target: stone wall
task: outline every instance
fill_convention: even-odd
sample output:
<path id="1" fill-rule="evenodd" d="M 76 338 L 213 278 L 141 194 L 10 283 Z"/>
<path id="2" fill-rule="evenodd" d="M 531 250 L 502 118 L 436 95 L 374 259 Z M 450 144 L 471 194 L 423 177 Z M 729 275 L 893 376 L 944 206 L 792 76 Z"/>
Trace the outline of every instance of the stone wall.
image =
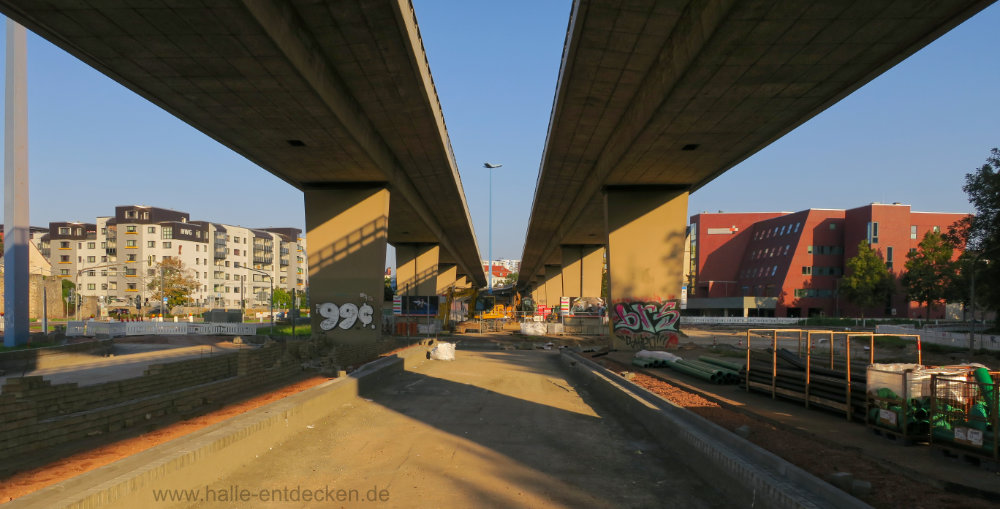
<path id="1" fill-rule="evenodd" d="M 128 379 L 81 387 L 74 383 L 53 385 L 39 376 L 8 378 L 0 393 L 0 447 L 9 461 L 0 470 L 0 474 L 9 473 L 19 462 L 40 451 L 55 448 L 91 437 L 166 420 L 172 415 L 193 413 L 202 407 L 232 398 L 255 388 L 282 381 L 301 373 L 303 367 L 296 361 L 283 360 L 284 346 L 271 344 L 262 348 L 242 350 L 236 353 L 150 366 L 142 377 Z"/>
<path id="2" fill-rule="evenodd" d="M 43 311 L 42 301 L 43 297 L 43 287 L 47 289 L 48 311 L 49 318 L 65 318 L 65 303 L 62 299 L 61 294 L 61 279 L 56 277 L 44 276 L 37 274 L 29 274 L 29 318 L 41 319 Z M 3 285 L 0 285 L 0 310 L 4 305 L 4 290 Z"/>

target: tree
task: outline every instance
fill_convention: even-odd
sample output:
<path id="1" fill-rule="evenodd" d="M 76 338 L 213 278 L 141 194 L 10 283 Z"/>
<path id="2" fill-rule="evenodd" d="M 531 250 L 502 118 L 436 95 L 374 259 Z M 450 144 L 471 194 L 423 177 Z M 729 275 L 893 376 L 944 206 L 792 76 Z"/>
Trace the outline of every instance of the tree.
<path id="1" fill-rule="evenodd" d="M 282 288 L 274 288 L 272 296 L 273 302 L 273 307 L 278 308 L 291 308 L 292 304 L 292 297 L 290 292 Z"/>
<path id="2" fill-rule="evenodd" d="M 185 303 L 198 288 L 200 284 L 185 267 L 179 258 L 165 258 L 154 267 L 153 276 L 151 276 L 147 288 L 153 292 L 152 298 L 157 302 L 162 302 L 165 293 L 167 299 L 167 307 L 171 308 Z M 161 270 L 165 292 L 161 292 L 160 288 L 161 280 Z"/>
<path id="3" fill-rule="evenodd" d="M 496 284 L 499 286 L 503 286 L 503 287 L 515 285 L 518 281 L 519 273 L 517 272 L 511 272 Z"/>
<path id="4" fill-rule="evenodd" d="M 964 241 L 966 251 L 970 253 L 969 274 L 975 273 L 976 281 L 976 302 L 1000 312 L 1000 149 L 993 148 L 984 165 L 974 172 L 966 174 L 963 188 L 975 210 L 975 214 L 960 221 L 950 229 L 950 235 Z"/>
<path id="5" fill-rule="evenodd" d="M 393 300 L 394 292 L 392 287 L 391 276 L 385 276 L 384 281 L 384 291 L 383 300 L 387 302 Z"/>
<path id="6" fill-rule="evenodd" d="M 907 254 L 906 272 L 903 276 L 903 283 L 907 290 L 908 299 L 926 304 L 926 318 L 929 319 L 930 306 L 934 302 L 942 300 L 949 296 L 947 291 L 952 285 L 951 281 L 957 278 L 958 264 L 951 259 L 955 246 L 940 233 L 928 232 L 921 241 L 916 250 Z"/>
<path id="7" fill-rule="evenodd" d="M 841 283 L 840 290 L 847 300 L 860 308 L 864 318 L 864 310 L 885 304 L 893 292 L 893 280 L 884 262 L 863 239 L 858 246 L 858 254 L 846 262 L 846 274 Z"/>

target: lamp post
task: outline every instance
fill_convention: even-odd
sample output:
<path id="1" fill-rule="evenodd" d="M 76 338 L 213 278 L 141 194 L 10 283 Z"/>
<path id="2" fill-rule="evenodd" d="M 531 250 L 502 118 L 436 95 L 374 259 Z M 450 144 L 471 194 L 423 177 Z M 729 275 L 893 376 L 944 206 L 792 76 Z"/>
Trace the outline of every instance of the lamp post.
<path id="1" fill-rule="evenodd" d="M 273 276 L 269 273 L 263 270 L 247 267 L 246 266 L 247 270 L 257 272 L 264 275 L 268 277 L 270 286 L 269 303 L 270 325 L 270 333 L 274 335 L 274 326 L 273 303 Z"/>
<path id="2" fill-rule="evenodd" d="M 493 278 L 492 239 L 492 169 L 499 168 L 503 166 L 502 164 L 494 164 L 487 162 L 482 165 L 488 170 L 489 176 L 489 230 L 488 234 L 489 238 L 488 243 L 488 255 L 489 259 L 488 264 L 488 291 L 491 295 L 493 292 Z"/>

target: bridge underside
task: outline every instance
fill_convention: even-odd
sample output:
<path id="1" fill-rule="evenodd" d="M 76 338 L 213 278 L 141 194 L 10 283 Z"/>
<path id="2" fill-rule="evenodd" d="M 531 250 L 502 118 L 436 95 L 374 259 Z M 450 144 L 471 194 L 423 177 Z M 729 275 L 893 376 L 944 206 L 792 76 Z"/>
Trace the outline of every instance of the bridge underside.
<path id="1" fill-rule="evenodd" d="M 355 258 L 355 251 L 338 247 L 371 242 L 382 244 L 422 243 L 440 244 L 440 262 L 456 266 L 457 272 L 484 286 L 485 280 L 465 198 L 412 7 L 408 3 L 388 0 L 360 2 L 286 2 L 274 0 L 219 0 L 211 2 L 80 2 L 73 0 L 38 2 L 0 0 L 0 11 L 229 148 L 306 193 L 313 302 L 323 302 L 324 287 L 341 277 L 343 266 L 328 263 L 334 251 Z M 383 217 L 361 212 L 362 223 L 351 223 L 346 217 L 322 216 L 333 211 L 322 202 L 346 195 L 359 200 L 372 188 L 386 189 Z M 365 287 L 379 290 L 377 308 L 381 309 L 382 266 L 372 265 Z M 316 229 L 330 221 L 339 222 L 343 230 Z"/>
<path id="2" fill-rule="evenodd" d="M 991 3 L 986 1 L 911 2 L 907 1 L 805 2 L 738 1 L 708 2 L 584 0 L 576 3 L 568 29 L 558 87 L 521 264 L 521 288 L 539 287 L 535 279 L 561 263 L 565 246 L 592 245 L 607 246 L 612 299 L 630 301 L 668 300 L 680 295 L 687 194 L 694 191 L 849 94 Z M 661 206 L 673 210 L 645 228 L 634 228 L 629 235 L 638 235 L 615 249 L 616 229 L 631 221 L 648 222 L 648 214 Z M 646 252 L 644 263 L 671 266 L 657 275 L 633 266 L 639 251 Z M 648 202 L 651 193 L 660 193 L 659 203 Z"/>

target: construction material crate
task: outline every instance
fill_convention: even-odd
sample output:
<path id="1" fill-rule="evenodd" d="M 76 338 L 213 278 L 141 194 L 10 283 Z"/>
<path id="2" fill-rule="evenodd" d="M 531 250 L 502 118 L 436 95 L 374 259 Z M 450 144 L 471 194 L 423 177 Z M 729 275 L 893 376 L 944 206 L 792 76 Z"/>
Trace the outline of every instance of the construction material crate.
<path id="1" fill-rule="evenodd" d="M 866 425 L 881 432 L 885 432 L 911 441 L 929 441 L 932 392 L 931 378 L 938 376 L 962 378 L 966 377 L 970 369 L 964 366 L 927 367 L 916 364 L 900 364 L 872 364 L 868 366 L 866 380 Z"/>
<path id="2" fill-rule="evenodd" d="M 939 447 L 978 457 L 1000 461 L 1000 447 L 996 435 L 997 431 L 1000 427 L 1000 389 L 997 382 L 1000 378 L 1000 372 L 990 372 L 985 368 L 979 368 L 970 372 L 968 377 L 957 378 L 944 375 L 936 375 L 932 377 L 931 385 L 932 391 L 930 425 L 930 441 L 932 446 Z"/>

